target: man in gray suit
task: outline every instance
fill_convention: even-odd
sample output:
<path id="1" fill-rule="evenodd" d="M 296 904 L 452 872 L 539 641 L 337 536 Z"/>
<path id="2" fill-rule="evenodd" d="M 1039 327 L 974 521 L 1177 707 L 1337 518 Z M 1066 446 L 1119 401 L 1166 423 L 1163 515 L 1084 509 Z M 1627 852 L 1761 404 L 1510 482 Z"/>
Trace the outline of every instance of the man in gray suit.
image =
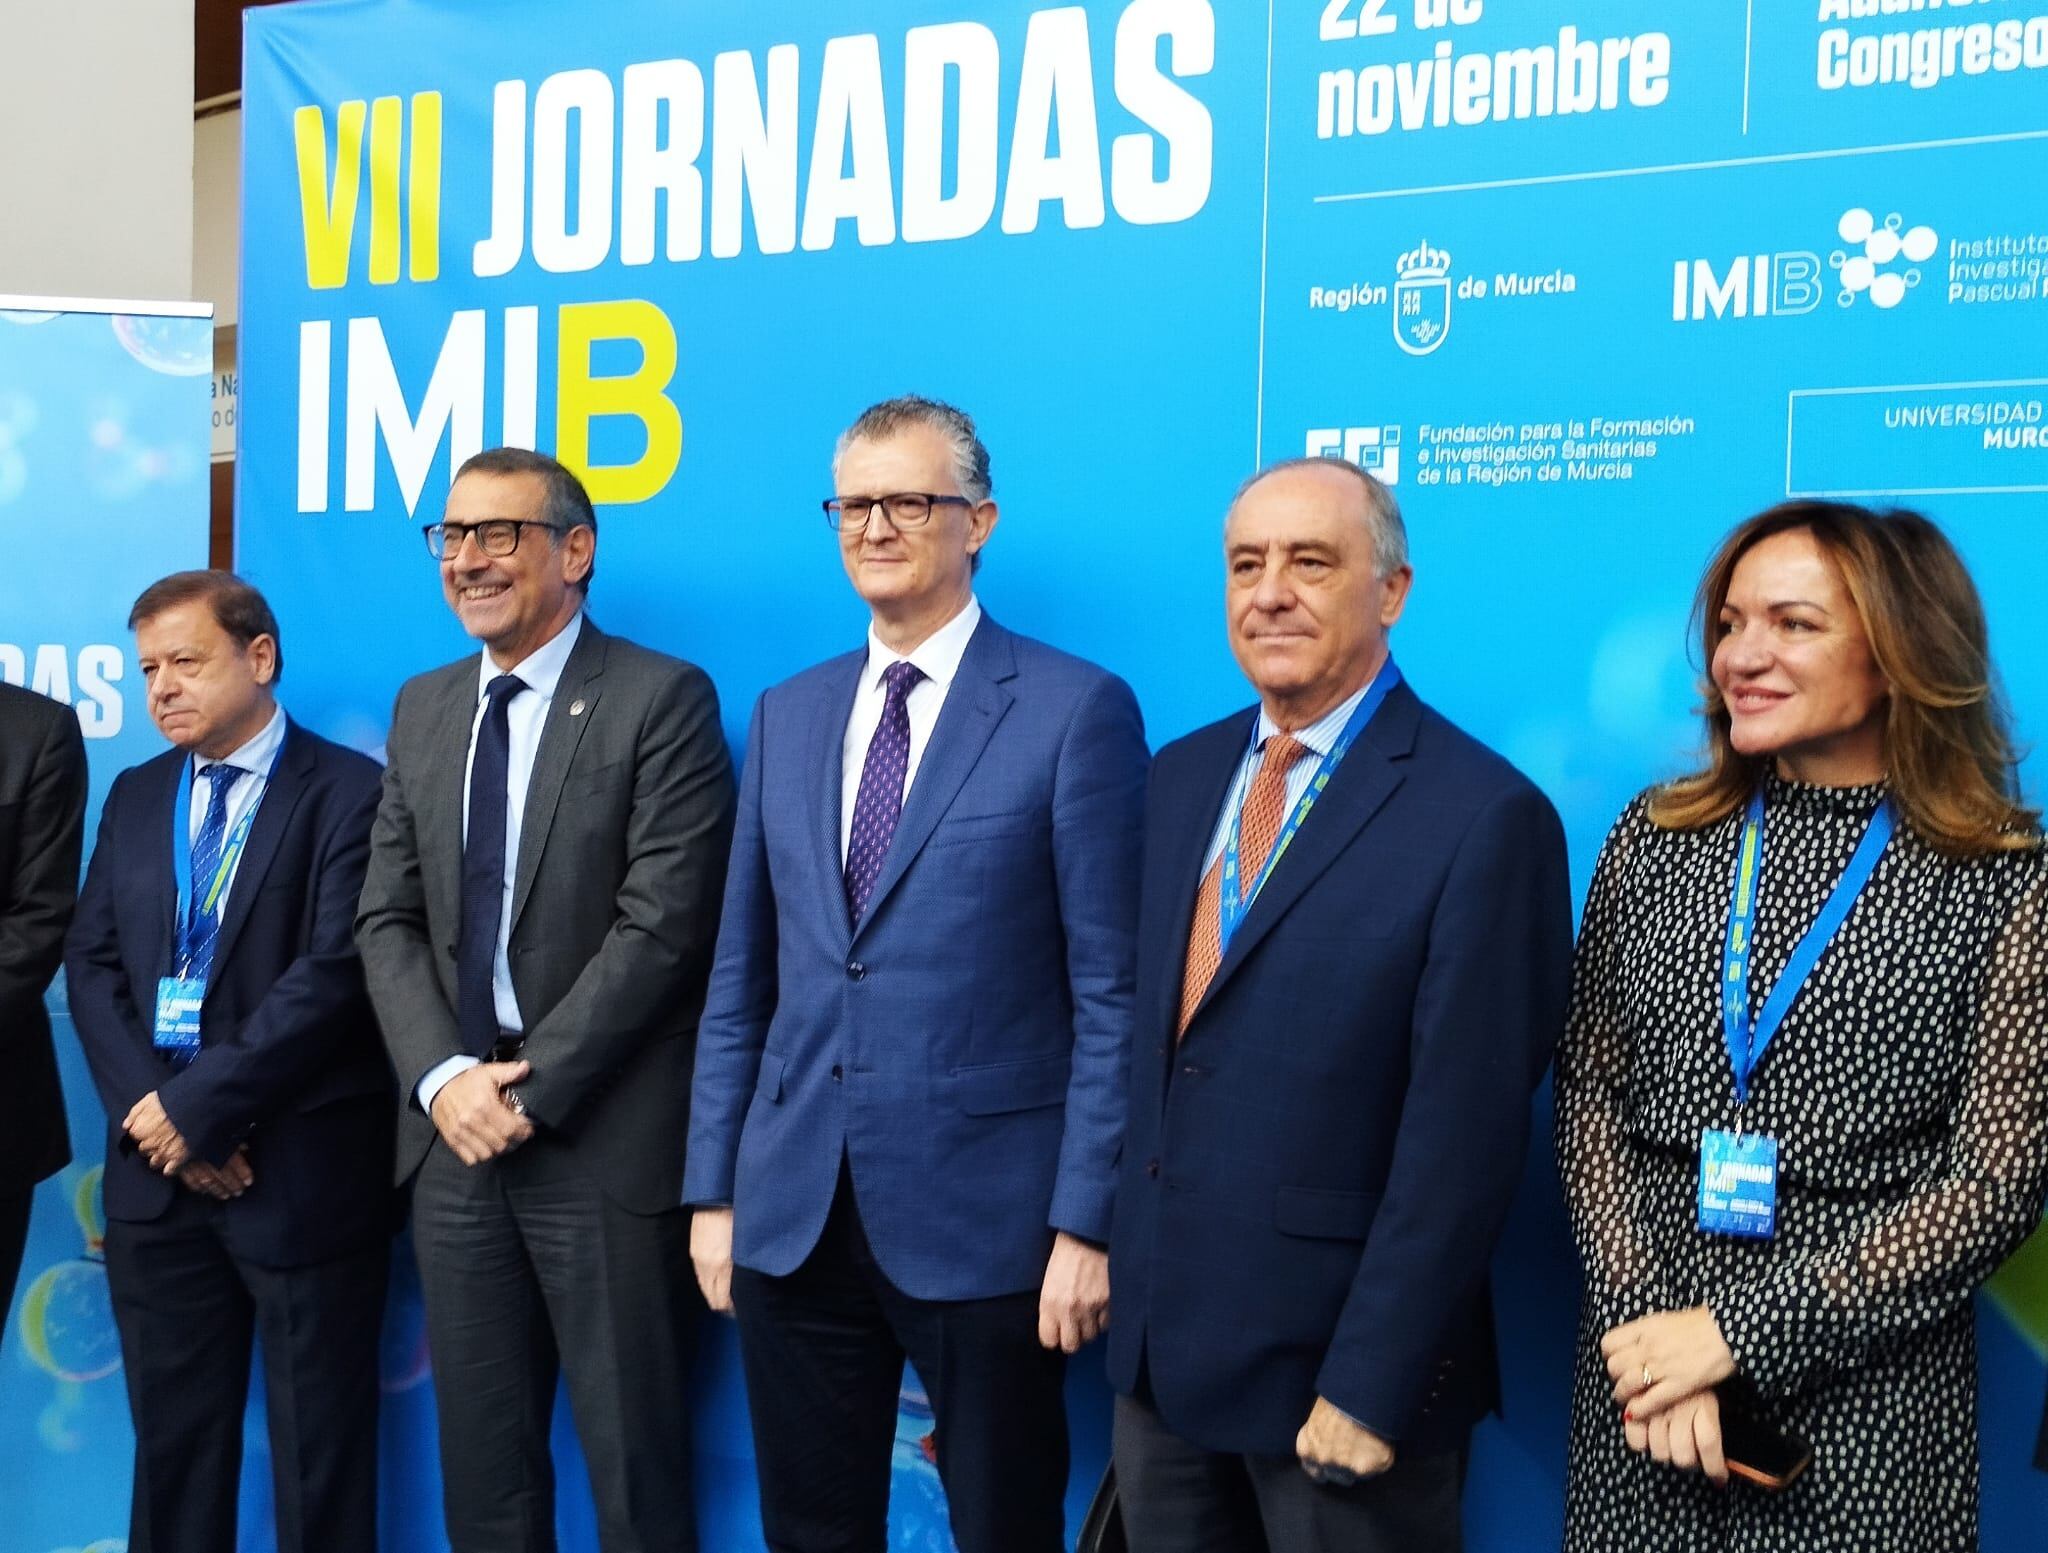
<path id="1" fill-rule="evenodd" d="M 87 790 L 87 761 L 78 720 L 71 707 L 0 681 L 0 1073 L 5 1073 L 6 1099 L 0 1106 L 0 1322 L 4 1322 L 18 1274 L 36 1183 L 60 1170 L 72 1157 L 44 994 L 61 962 L 65 931 L 76 901 Z"/>
<path id="2" fill-rule="evenodd" d="M 697 1304 L 679 1184 L 692 1061 L 734 814 L 733 778 L 712 685 L 699 669 L 605 634 L 583 613 L 597 544 L 596 518 L 580 481 L 551 457 L 501 448 L 473 456 L 456 475 L 443 521 L 425 527 L 450 607 L 485 651 L 407 682 L 394 708 L 384 789 L 356 931 L 368 981 L 400 1081 L 399 1180 L 414 1178 L 413 1219 L 436 1382 L 448 1533 L 455 1553 L 548 1553 L 555 1545 L 548 1429 L 558 1370 L 565 1376 L 590 1474 L 604 1553 L 677 1553 L 694 1548 L 687 1391 L 688 1315 Z"/>

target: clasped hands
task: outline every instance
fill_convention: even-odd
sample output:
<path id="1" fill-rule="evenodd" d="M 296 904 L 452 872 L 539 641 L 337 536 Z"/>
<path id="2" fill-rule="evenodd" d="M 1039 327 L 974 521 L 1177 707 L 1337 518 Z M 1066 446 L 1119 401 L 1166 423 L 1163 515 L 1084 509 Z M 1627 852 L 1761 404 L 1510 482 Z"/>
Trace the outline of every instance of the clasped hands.
<path id="1" fill-rule="evenodd" d="M 1709 1307 L 1654 1314 L 1612 1328 L 1601 1339 L 1601 1350 L 1615 1402 L 1623 1408 L 1623 1431 L 1629 1448 L 1684 1471 L 1700 1471 L 1717 1484 L 1727 1484 L 1728 1473 L 1722 1447 L 1718 1396 L 1712 1388 L 1735 1372 L 1734 1358 Z"/>
<path id="2" fill-rule="evenodd" d="M 513 1110 L 503 1090 L 524 1080 L 532 1071 L 527 1061 L 482 1062 L 452 1076 L 434 1095 L 429 1114 L 440 1135 L 464 1165 L 474 1166 L 507 1153 L 533 1138 L 533 1121 Z"/>
<path id="3" fill-rule="evenodd" d="M 122 1123 L 122 1131 L 135 1140 L 138 1149 L 151 1168 L 168 1177 L 177 1177 L 186 1188 L 223 1201 L 238 1197 L 253 1184 L 253 1173 L 245 1148 L 238 1148 L 233 1156 L 219 1168 L 193 1157 L 188 1143 L 170 1120 L 156 1091 L 151 1091 L 134 1105 Z"/>

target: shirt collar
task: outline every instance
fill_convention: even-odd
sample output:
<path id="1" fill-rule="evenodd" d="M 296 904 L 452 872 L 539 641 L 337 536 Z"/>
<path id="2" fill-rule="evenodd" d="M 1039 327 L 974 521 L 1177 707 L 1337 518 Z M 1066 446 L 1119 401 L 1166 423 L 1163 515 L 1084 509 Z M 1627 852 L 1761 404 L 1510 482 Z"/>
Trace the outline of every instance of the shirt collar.
<path id="1" fill-rule="evenodd" d="M 877 683 L 887 668 L 900 661 L 909 661 L 920 670 L 926 679 L 945 689 L 957 675 L 968 644 L 982 617 L 982 611 L 977 598 L 970 596 L 968 603 L 959 613 L 907 655 L 898 654 L 882 644 L 871 622 L 867 649 L 866 683 L 871 686 Z"/>
<path id="2" fill-rule="evenodd" d="M 499 670 L 487 648 L 481 656 L 478 695 L 480 701 L 492 680 L 507 672 L 516 676 L 543 701 L 550 700 L 557 688 L 569 657 L 579 637 L 584 616 L 580 609 L 567 625 L 552 638 L 509 670 Z"/>
<path id="3" fill-rule="evenodd" d="M 269 771 L 275 756 L 285 737 L 286 717 L 282 707 L 278 706 L 264 728 L 247 742 L 218 761 L 204 758 L 195 758 L 194 774 L 206 771 L 216 764 L 229 764 L 246 771 L 261 775 Z"/>
<path id="4" fill-rule="evenodd" d="M 1334 747 L 1345 726 L 1372 685 L 1370 681 L 1321 718 L 1303 729 L 1295 731 L 1292 736 L 1319 758 L 1327 756 Z M 1269 738 L 1283 731 L 1262 707 L 1258 721 L 1258 740 L 1262 749 Z"/>

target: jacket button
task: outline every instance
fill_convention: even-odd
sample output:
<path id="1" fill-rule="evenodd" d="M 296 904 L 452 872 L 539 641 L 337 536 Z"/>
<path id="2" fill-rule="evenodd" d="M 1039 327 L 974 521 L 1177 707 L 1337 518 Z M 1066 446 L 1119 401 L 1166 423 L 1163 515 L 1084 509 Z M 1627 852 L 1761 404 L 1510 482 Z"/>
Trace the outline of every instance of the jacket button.
<path id="1" fill-rule="evenodd" d="M 1160 1173 L 1160 1161 L 1155 1158 L 1148 1161 L 1145 1167 L 1146 1176 L 1157 1179 Z"/>
<path id="2" fill-rule="evenodd" d="M 843 1081 L 843 1070 L 841 1065 L 836 1064 L 831 1067 L 831 1077 L 835 1082 L 839 1082 Z"/>
<path id="3" fill-rule="evenodd" d="M 846 973 L 850 981 L 858 982 L 862 981 L 867 973 L 865 965 L 861 962 L 855 961 L 848 964 L 846 968 Z"/>

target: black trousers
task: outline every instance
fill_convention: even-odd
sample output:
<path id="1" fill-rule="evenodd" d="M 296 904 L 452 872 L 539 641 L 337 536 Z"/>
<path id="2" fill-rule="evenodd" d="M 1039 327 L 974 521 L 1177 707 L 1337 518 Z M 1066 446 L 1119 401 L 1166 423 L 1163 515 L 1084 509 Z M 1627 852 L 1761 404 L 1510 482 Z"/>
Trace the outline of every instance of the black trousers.
<path id="1" fill-rule="evenodd" d="M 934 1415 L 936 1460 L 959 1553 L 1060 1553 L 1064 1546 L 1063 1508 L 1068 1472 L 1063 1356 L 1037 1341 L 1038 1291 L 969 1301 L 919 1301 L 895 1289 L 873 1258 L 843 1165 L 838 1190 L 820 1241 L 806 1261 L 786 1278 L 735 1267 L 733 1289 L 760 1479 L 763 1528 L 771 1553 L 884 1553 L 895 1424 L 906 1357 L 926 1387 Z"/>
<path id="2" fill-rule="evenodd" d="M 253 1338 L 262 1339 L 279 1553 L 375 1553 L 377 1530 L 377 1438 L 379 1341 L 388 1270 L 387 1242 L 322 1263 L 282 1269 L 254 1265 L 231 1251 L 223 1229 L 231 1206 L 182 1190 L 162 1217 L 148 1223 L 108 1222 L 105 1246 L 107 1270 L 136 1438 L 129 1553 L 233 1553 Z"/>
<path id="3" fill-rule="evenodd" d="M 437 1140 L 416 1179 L 412 1218 L 437 1398 L 446 1525 L 453 1553 L 553 1553 L 555 1538 L 554 1478 L 548 1432 L 559 1378 L 564 1378 L 591 1483 L 603 1553 L 693 1553 L 696 1543 L 691 1476 L 689 1346 L 701 1300 L 690 1265 L 685 1210 L 638 1216 L 612 1202 L 563 1145 L 542 1134 L 508 1155 L 468 1168 Z"/>
<path id="4" fill-rule="evenodd" d="M 11 1308 L 13 1295 L 17 1284 L 31 1214 L 33 1187 L 26 1187 L 16 1191 L 0 1192 L 0 1321 L 4 1321 Z"/>
<path id="5" fill-rule="evenodd" d="M 1415 1457 L 1396 1451 L 1395 1465 L 1385 1473 L 1346 1489 L 1311 1482 L 1294 1455 L 1241 1455 L 1209 1451 L 1174 1436 L 1148 1403 L 1121 1396 L 1116 1401 L 1113 1450 L 1122 1515 L 1130 1553 L 1458 1553 L 1462 1543 L 1460 1510 L 1465 1461 L 1462 1449 Z"/>

